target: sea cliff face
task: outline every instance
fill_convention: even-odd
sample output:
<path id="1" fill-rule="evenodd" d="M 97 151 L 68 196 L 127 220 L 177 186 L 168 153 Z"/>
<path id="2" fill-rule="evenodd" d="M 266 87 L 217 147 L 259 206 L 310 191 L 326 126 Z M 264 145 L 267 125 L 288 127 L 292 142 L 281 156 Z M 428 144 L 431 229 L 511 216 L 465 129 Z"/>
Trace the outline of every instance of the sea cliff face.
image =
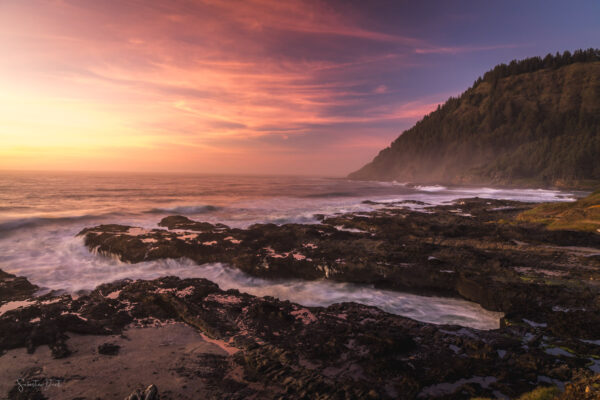
<path id="1" fill-rule="evenodd" d="M 526 59 L 514 65 L 525 65 L 512 72 L 498 73 L 496 68 L 485 75 L 459 97 L 450 99 L 435 111 L 425 117 L 412 128 L 404 132 L 387 148 L 381 151 L 372 162 L 349 175 L 352 180 L 394 180 L 402 182 L 502 185 L 590 188 L 600 185 L 600 164 L 594 161 L 600 158 L 600 61 L 574 62 L 545 67 L 541 60 L 531 67 L 527 67 L 532 59 Z"/>

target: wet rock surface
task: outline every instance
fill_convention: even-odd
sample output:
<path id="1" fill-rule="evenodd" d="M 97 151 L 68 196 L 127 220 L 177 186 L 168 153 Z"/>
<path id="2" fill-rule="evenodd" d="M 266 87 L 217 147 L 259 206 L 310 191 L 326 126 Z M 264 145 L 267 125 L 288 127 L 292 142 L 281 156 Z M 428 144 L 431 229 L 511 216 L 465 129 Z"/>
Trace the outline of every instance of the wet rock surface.
<path id="1" fill-rule="evenodd" d="M 183 381 L 201 385 L 204 398 L 421 398 L 466 399 L 474 397 L 516 397 L 541 385 L 564 388 L 568 399 L 595 388 L 600 367 L 600 303 L 598 294 L 600 234 L 546 230 L 540 226 L 515 222 L 514 216 L 532 205 L 507 201 L 468 199 L 450 205 L 411 210 L 390 203 L 373 212 L 322 217 L 321 225 L 255 225 L 243 230 L 193 221 L 178 215 L 161 220 L 162 229 L 149 230 L 119 225 L 103 225 L 82 231 L 86 245 L 92 250 L 133 262 L 165 258 L 187 257 L 199 263 L 225 262 L 249 274 L 267 278 L 325 279 L 372 284 L 391 289 L 460 296 L 505 313 L 500 329 L 484 331 L 457 326 L 427 324 L 350 302 L 326 307 L 307 307 L 268 297 L 259 298 L 233 290 L 224 291 L 208 280 L 166 277 L 150 281 L 123 281 L 101 285 L 90 293 L 77 298 L 68 295 L 31 298 L 34 288 L 22 277 L 16 295 L 21 303 L 0 299 L 5 310 L 0 316 L 0 363 L 10 363 L 11 349 L 25 348 L 32 353 L 45 344 L 58 361 L 75 358 L 68 342 L 73 335 L 127 336 L 132 329 L 176 323 L 186 324 L 223 351 L 219 354 L 205 354 L 172 368 L 172 373 Z M 38 379 L 68 379 L 62 376 L 46 376 L 43 371 L 21 371 L 11 380 L 30 375 Z M 4 391 L 9 398 L 27 398 L 12 385 Z M 15 281 L 15 277 L 0 273 L 0 289 Z M 187 398 L 180 392 L 160 392 L 160 398 Z M 103 359 L 117 361 L 125 355 L 120 351 Z M 43 396 L 45 392 L 32 389 L 31 396 Z M 144 388 L 153 381 L 133 383 Z M 123 398 L 133 392 L 124 388 Z"/>
<path id="2" fill-rule="evenodd" d="M 30 297 L 38 290 L 37 286 L 31 284 L 28 280 L 23 277 L 18 277 L 0 270 L 0 306 L 1 306 L 7 303 L 26 299 Z"/>
<path id="3" fill-rule="evenodd" d="M 40 345 L 48 345 L 56 357 L 54 348 L 65 349 L 69 360 L 69 337 L 75 334 L 124 335 L 137 327 L 184 323 L 196 329 L 206 340 L 220 347 L 225 355 L 204 356 L 194 362 L 183 363 L 175 369 L 176 376 L 198 379 L 203 383 L 205 392 L 216 398 L 366 398 L 469 398 L 475 396 L 494 396 L 499 393 L 513 397 L 542 383 L 560 384 L 571 379 L 573 373 L 591 376 L 590 365 L 600 357 L 600 343 L 551 336 L 546 328 L 524 324 L 508 325 L 499 330 L 483 331 L 456 326 L 432 325 L 389 314 L 376 308 L 352 303 L 337 304 L 326 308 L 302 306 L 268 297 L 258 298 L 233 290 L 223 291 L 208 280 L 166 277 L 151 281 L 126 281 L 103 285 L 87 295 L 74 299 L 69 296 L 57 297 L 6 312 L 0 318 L 0 363 L 10 363 L 10 349 L 25 346 L 32 354 Z M 36 381 L 48 379 L 58 382 L 70 377 L 45 376 L 39 370 L 35 376 Z M 161 398 L 183 398 L 174 393 L 161 394 Z M 83 387 L 91 382 L 89 377 L 77 383 Z M 20 396 L 13 387 L 9 398 Z M 120 352 L 109 359 L 119 362 Z M 26 372 L 22 372 L 10 381 L 22 378 Z M 32 395 L 45 395 L 31 389 Z"/>
<path id="4" fill-rule="evenodd" d="M 119 351 L 120 347 L 120 346 L 113 343 L 105 343 L 99 346 L 98 347 L 98 352 L 99 354 L 108 355 L 117 355 Z"/>
<path id="5" fill-rule="evenodd" d="M 168 229 L 147 230 L 117 225 L 103 225 L 81 231 L 87 246 L 93 251 L 117 256 L 124 261 L 136 262 L 167 258 L 189 258 L 199 263 L 224 262 L 253 276 L 268 278 L 326 279 L 345 282 L 373 284 L 377 287 L 426 294 L 459 296 L 478 303 L 488 310 L 506 312 L 506 323 L 522 323 L 523 319 L 544 323 L 552 334 L 592 339 L 600 336 L 600 235 L 594 232 L 550 231 L 541 226 L 516 221 L 515 216 L 533 205 L 514 201 L 475 199 L 460 200 L 450 205 L 431 207 L 420 204 L 422 210 L 416 211 L 403 207 L 407 202 L 387 204 L 377 211 L 366 213 L 354 213 L 322 218 L 322 224 L 253 225 L 246 229 L 233 229 L 225 226 L 193 221 L 183 216 L 166 217 L 158 224 Z"/>
<path id="6" fill-rule="evenodd" d="M 151 385 L 143 390 L 138 389 L 131 393 L 125 400 L 160 400 L 158 389 L 155 385 Z"/>

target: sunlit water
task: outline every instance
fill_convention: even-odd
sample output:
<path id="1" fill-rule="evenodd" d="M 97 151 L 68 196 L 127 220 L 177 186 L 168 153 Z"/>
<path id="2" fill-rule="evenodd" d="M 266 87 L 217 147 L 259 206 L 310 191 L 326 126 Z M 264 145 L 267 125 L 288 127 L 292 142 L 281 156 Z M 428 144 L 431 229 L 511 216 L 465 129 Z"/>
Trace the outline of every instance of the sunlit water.
<path id="1" fill-rule="evenodd" d="M 151 279 L 167 275 L 186 277 L 202 277 L 212 280 L 224 289 L 233 288 L 259 296 L 269 295 L 311 306 L 325 306 L 335 303 L 349 301 L 376 306 L 386 311 L 427 322 L 464 325 L 484 329 L 497 328 L 499 314 L 486 311 L 476 304 L 462 300 L 420 296 L 376 289 L 371 287 L 323 281 L 313 282 L 293 281 L 277 282 L 254 278 L 241 272 L 219 264 L 199 266 L 188 260 L 164 260 L 131 265 L 90 253 L 83 245 L 82 239 L 75 236 L 82 228 L 105 223 L 119 223 L 152 228 L 166 215 L 181 214 L 197 220 L 222 223 L 242 228 L 258 222 L 287 223 L 318 223 L 313 214 L 330 214 L 373 210 L 379 207 L 361 203 L 365 200 L 385 201 L 418 200 L 433 204 L 443 204 L 458 198 L 471 197 L 500 198 L 535 202 L 571 199 L 575 194 L 544 190 L 518 190 L 483 188 L 449 188 L 441 186 L 410 187 L 397 183 L 355 182 L 338 179 L 319 178 L 149 175 L 0 173 L 0 269 L 26 277 L 42 288 L 73 292 L 92 289 L 98 284 L 126 278 L 135 279 Z"/>

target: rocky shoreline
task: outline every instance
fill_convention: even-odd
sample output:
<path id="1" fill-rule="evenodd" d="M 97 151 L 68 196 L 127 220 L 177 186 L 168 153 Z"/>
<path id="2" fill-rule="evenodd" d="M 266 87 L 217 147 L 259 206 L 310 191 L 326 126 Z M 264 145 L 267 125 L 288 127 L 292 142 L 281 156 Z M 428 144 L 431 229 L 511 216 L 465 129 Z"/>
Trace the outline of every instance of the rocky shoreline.
<path id="1" fill-rule="evenodd" d="M 156 384 L 162 398 L 406 398 L 468 399 L 473 397 L 514 398 L 541 385 L 560 387 L 563 398 L 597 398 L 599 389 L 592 384 L 600 370 L 600 235 L 593 232 L 555 231 L 514 218 L 533 204 L 499 200 L 465 199 L 446 206 L 401 203 L 380 205 L 378 211 L 319 217 L 321 224 L 257 224 L 243 230 L 191 220 L 182 216 L 165 217 L 159 225 L 167 229 L 150 230 L 122 225 L 102 225 L 81 231 L 88 249 L 132 263 L 167 258 L 188 258 L 200 264 L 220 261 L 257 278 L 327 280 L 369 284 L 392 290 L 461 297 L 481 304 L 485 309 L 504 312 L 499 329 L 484 331 L 457 326 L 427 324 L 384 312 L 373 307 L 351 303 L 336 304 L 328 307 L 306 307 L 268 297 L 256 297 L 233 290 L 224 291 L 208 280 L 167 277 L 149 281 L 123 281 L 103 285 L 82 296 L 48 294 L 41 297 L 32 297 L 37 288 L 24 279 L 0 272 L 0 363 L 7 371 L 12 359 L 27 360 L 23 352 L 38 354 L 42 345 L 50 346 L 44 366 L 11 367 L 0 392 L 11 398 L 93 398 L 86 389 L 95 387 L 94 372 L 81 367 L 76 378 L 56 363 L 77 362 L 87 351 L 100 360 L 107 357 L 116 362 L 136 343 L 123 341 L 121 337 L 139 337 L 138 329 L 154 329 L 162 333 L 176 326 L 188 327 L 186 342 L 203 344 L 204 351 L 192 356 L 186 348 L 174 348 L 171 362 L 150 359 L 150 365 L 161 365 L 157 375 L 170 374 L 173 380 L 140 380 L 133 370 L 120 371 L 134 387 L 114 387 L 114 398 L 123 398 L 138 387 Z M 17 380 L 24 377 L 38 381 L 57 380 L 61 385 L 20 389 Z M 70 345 L 80 335 L 99 338 L 94 349 Z"/>

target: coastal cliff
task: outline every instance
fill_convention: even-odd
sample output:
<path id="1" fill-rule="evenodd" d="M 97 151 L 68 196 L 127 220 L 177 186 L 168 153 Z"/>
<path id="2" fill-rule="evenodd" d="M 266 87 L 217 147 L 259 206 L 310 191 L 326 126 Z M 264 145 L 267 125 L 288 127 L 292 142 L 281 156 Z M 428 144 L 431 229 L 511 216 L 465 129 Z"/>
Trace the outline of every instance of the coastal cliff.
<path id="1" fill-rule="evenodd" d="M 373 161 L 349 175 L 350 179 L 430 183 L 542 186 L 592 188 L 600 183 L 600 164 L 594 161 L 600 157 L 600 50 L 589 50 L 530 58 L 497 66 L 475 81 L 474 85 L 457 98 L 450 98 L 446 103 L 404 132 L 388 147 L 380 152 Z"/>

